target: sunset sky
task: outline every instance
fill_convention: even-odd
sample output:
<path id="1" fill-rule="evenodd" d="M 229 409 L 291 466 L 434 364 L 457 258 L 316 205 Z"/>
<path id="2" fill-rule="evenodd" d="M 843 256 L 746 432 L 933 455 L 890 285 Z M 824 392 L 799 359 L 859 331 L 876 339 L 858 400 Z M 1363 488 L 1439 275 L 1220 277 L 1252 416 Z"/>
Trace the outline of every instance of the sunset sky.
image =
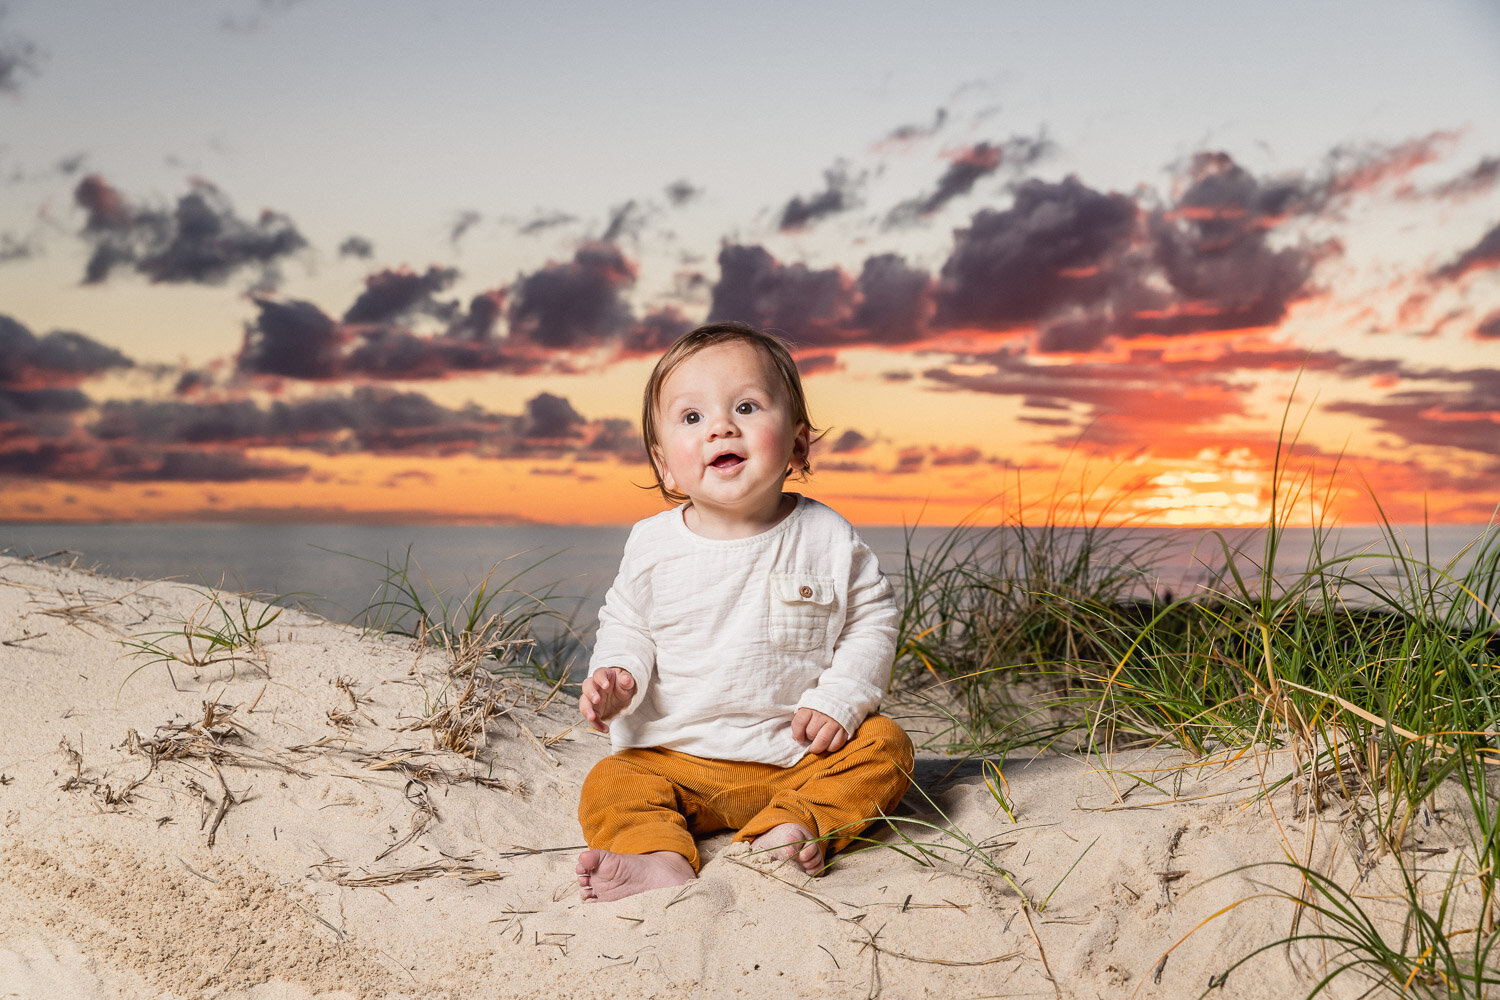
<path id="1" fill-rule="evenodd" d="M 344 0 L 9 0 L 0 22 L 0 520 L 282 520 L 628 522 L 659 509 L 639 452 L 640 388 L 653 359 L 676 335 L 707 319 L 739 319 L 783 333 L 795 346 L 821 439 L 806 490 L 862 524 L 1083 516 L 1166 525 L 1264 523 L 1280 436 L 1298 438 L 1284 471 L 1303 488 L 1296 524 L 1318 517 L 1408 520 L 1486 522 L 1500 500 L 1500 11 L 1492 2 L 1040 3 L 504 3 Z"/>

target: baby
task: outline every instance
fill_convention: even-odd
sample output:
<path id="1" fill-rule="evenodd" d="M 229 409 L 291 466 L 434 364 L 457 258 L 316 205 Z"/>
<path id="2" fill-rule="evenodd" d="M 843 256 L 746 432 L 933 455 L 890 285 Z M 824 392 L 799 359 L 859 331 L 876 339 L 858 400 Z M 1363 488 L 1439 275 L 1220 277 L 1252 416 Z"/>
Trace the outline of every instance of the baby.
<path id="1" fill-rule="evenodd" d="M 600 615 L 597 642 L 578 707 L 589 724 L 611 734 L 613 753 L 594 766 L 583 786 L 578 815 L 588 846 L 576 866 L 582 899 L 601 902 L 691 881 L 701 864 L 693 835 L 734 828 L 736 840 L 816 875 L 831 855 L 898 803 L 907 788 L 913 760 L 912 743 L 899 725 L 874 712 L 890 681 L 899 609 L 874 555 L 844 518 L 816 501 L 782 490 L 788 475 L 806 476 L 814 432 L 796 365 L 780 340 L 740 323 L 715 323 L 680 337 L 655 366 L 644 393 L 643 437 L 661 493 L 676 506 L 635 524 Z"/>

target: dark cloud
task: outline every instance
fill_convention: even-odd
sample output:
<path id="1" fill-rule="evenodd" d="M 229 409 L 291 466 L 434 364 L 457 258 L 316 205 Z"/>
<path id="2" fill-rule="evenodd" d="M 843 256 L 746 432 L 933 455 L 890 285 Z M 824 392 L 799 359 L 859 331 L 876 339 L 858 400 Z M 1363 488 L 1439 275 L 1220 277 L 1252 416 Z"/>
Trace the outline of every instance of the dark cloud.
<path id="1" fill-rule="evenodd" d="M 1474 245 L 1449 264 L 1435 272 L 1435 277 L 1444 280 L 1455 280 L 1472 272 L 1500 268 L 1500 224 L 1496 224 Z"/>
<path id="2" fill-rule="evenodd" d="M 827 216 L 849 210 L 858 204 L 857 191 L 864 178 L 850 176 L 847 165 L 840 163 L 824 172 L 825 186 L 823 190 L 806 198 L 799 196 L 793 197 L 782 209 L 778 226 L 781 231 L 786 232 L 800 230 Z"/>
<path id="3" fill-rule="evenodd" d="M 517 231 L 521 235 L 535 235 L 550 229 L 577 221 L 575 216 L 560 212 L 540 214 L 531 220 L 519 226 Z"/>
<path id="4" fill-rule="evenodd" d="M 1094 312 L 1071 316 L 1046 324 L 1040 331 L 1035 345 L 1038 353 L 1085 353 L 1095 350 L 1108 338 L 1114 327 L 1111 317 L 1101 312 Z"/>
<path id="5" fill-rule="evenodd" d="M 500 319 L 503 317 L 506 294 L 501 288 L 477 293 L 471 300 L 468 310 L 454 317 L 449 328 L 449 335 L 474 340 L 486 340 L 495 337 Z"/>
<path id="6" fill-rule="evenodd" d="M 73 388 L 57 388 L 53 387 L 25 390 L 19 390 L 0 387 L 0 436 L 4 436 L 6 425 L 29 424 L 33 418 L 75 414 L 84 411 L 93 405 L 92 400 L 80 390 Z"/>
<path id="7" fill-rule="evenodd" d="M 1500 310 L 1491 313 L 1477 324 L 1474 332 L 1476 337 L 1486 340 L 1500 339 Z"/>
<path id="8" fill-rule="evenodd" d="M 610 455 L 620 459 L 640 461 L 645 458 L 644 445 L 633 421 L 618 418 L 607 418 L 599 422 L 591 440 L 587 446 L 587 452 L 597 455 Z"/>
<path id="9" fill-rule="evenodd" d="M 343 347 L 351 338 L 350 333 L 314 305 L 304 301 L 280 302 L 259 296 L 254 301 L 260 312 L 257 321 L 247 326 L 243 345 L 237 360 L 238 369 L 247 373 L 285 376 L 303 379 L 330 379 L 341 372 Z"/>
<path id="10" fill-rule="evenodd" d="M 737 320 L 785 334 L 797 347 L 812 348 L 864 344 L 887 345 L 909 343 L 925 336 L 933 309 L 930 276 L 893 253 L 867 258 L 857 279 L 852 279 L 838 268 L 812 269 L 803 264 L 782 264 L 761 246 L 735 244 L 723 246 L 718 257 L 720 276 L 712 291 L 708 321 Z"/>
<path id="11" fill-rule="evenodd" d="M 1066 306 L 1089 305 L 1105 297 L 1111 289 L 1111 268 L 1128 247 L 1138 213 L 1134 201 L 1123 195 L 1098 193 L 1071 176 L 1058 184 L 1033 179 L 1017 187 L 1012 208 L 1001 211 L 982 209 L 973 216 L 969 226 L 955 233 L 955 248 L 942 268 L 936 296 L 937 322 L 943 326 L 972 326 L 1003 329 L 1038 320 Z"/>
<path id="12" fill-rule="evenodd" d="M 670 184 L 664 189 L 664 193 L 670 204 L 674 207 L 680 207 L 702 196 L 703 189 L 695 186 L 683 178 Z"/>
<path id="13" fill-rule="evenodd" d="M 432 266 L 423 274 L 405 268 L 375 272 L 365 279 L 366 289 L 344 315 L 345 323 L 383 323 L 419 315 L 427 315 L 450 321 L 458 312 L 458 303 L 451 301 L 439 301 L 434 296 L 450 287 L 460 274 L 456 269 Z"/>
<path id="14" fill-rule="evenodd" d="M 338 248 L 338 254 L 342 257 L 353 257 L 359 259 L 368 259 L 374 255 L 374 245 L 369 239 L 356 235 L 351 235 L 341 242 Z"/>
<path id="15" fill-rule="evenodd" d="M 466 313 L 454 303 L 435 303 L 430 292 L 446 285 L 447 275 L 437 268 L 424 275 L 383 271 L 365 293 L 380 292 L 350 312 L 353 316 L 384 317 L 380 322 L 339 322 L 313 304 L 296 300 L 285 302 L 255 296 L 260 315 L 247 328 L 236 366 L 243 373 L 318 380 L 353 377 L 412 380 L 442 378 L 456 372 L 499 371 L 527 374 L 548 367 L 564 367 L 564 363 L 532 345 L 493 335 L 506 300 L 503 290 L 484 291 L 473 297 Z M 450 319 L 444 333 L 422 336 L 395 320 L 412 312 L 430 311 Z M 394 275 L 396 288 L 385 287 Z"/>
<path id="16" fill-rule="evenodd" d="M 888 228 L 911 224 L 934 215 L 953 200 L 969 193 L 978 181 L 996 172 L 1004 164 L 1015 172 L 1020 172 L 1040 159 L 1051 146 L 1044 138 L 1015 137 L 1000 145 L 984 142 L 961 149 L 949 156 L 951 162 L 933 191 L 898 204 L 887 215 L 885 224 Z"/>
<path id="17" fill-rule="evenodd" d="M 534 455 L 594 460 L 611 456 L 638 460 L 641 443 L 628 420 L 587 421 L 565 398 L 543 393 L 527 402 L 523 415 L 496 414 L 471 405 L 456 409 L 442 406 L 423 394 L 364 385 L 349 393 L 332 393 L 295 401 L 275 400 L 266 405 L 246 399 L 106 401 L 88 425 L 69 420 L 44 426 L 32 420 L 28 433 L 7 432 L 11 414 L 58 413 L 70 416 L 91 408 L 86 398 L 0 392 L 0 471 L 68 480 L 164 480 L 231 481 L 298 478 L 309 472 L 305 464 L 256 458 L 254 449 L 275 448 L 329 455 L 362 453 L 424 457 L 471 454 L 492 458 Z"/>
<path id="18" fill-rule="evenodd" d="M 458 214 L 450 229 L 449 238 L 450 244 L 456 247 L 469 230 L 479 223 L 482 219 L 481 213 L 473 210 L 464 210 Z"/>
<path id="19" fill-rule="evenodd" d="M 1001 148 L 986 142 L 982 142 L 958 152 L 939 181 L 936 190 L 926 195 L 899 204 L 888 214 L 886 222 L 888 226 L 907 224 L 934 214 L 954 198 L 967 194 L 980 179 L 993 173 L 999 168 L 1003 155 Z"/>
<path id="20" fill-rule="evenodd" d="M 14 93 L 20 90 L 23 77 L 37 75 L 42 54 L 36 45 L 23 38 L 11 36 L 0 36 L 0 93 Z M 4 17 L 4 10 L 0 8 L 0 17 Z"/>
<path id="21" fill-rule="evenodd" d="M 62 440 L 27 444 L 0 443 L 0 474 L 78 482 L 241 482 L 255 480 L 296 480 L 306 477 L 308 466 L 253 458 L 232 449 L 209 450 L 177 449 L 152 450 L 127 447 L 99 448 L 88 443 Z"/>
<path id="22" fill-rule="evenodd" d="M 932 123 L 925 125 L 908 124 L 897 127 L 882 140 L 886 143 L 901 144 L 932 137 L 939 132 L 949 118 L 946 108 L 940 107 L 936 110 Z"/>
<path id="23" fill-rule="evenodd" d="M 1190 159 L 1172 201 L 1148 208 L 1129 196 L 1096 192 L 1071 177 L 1057 184 L 1034 180 L 1017 186 L 1013 206 L 1006 211 L 982 210 L 956 236 L 954 250 L 942 269 L 936 294 L 938 326 L 1006 330 L 1037 326 L 1037 349 L 1043 352 L 1089 352 L 1115 337 L 1172 336 L 1273 326 L 1283 321 L 1291 305 L 1310 294 L 1312 276 L 1319 263 L 1341 251 L 1337 243 L 1311 244 L 1272 240 L 1278 228 L 1295 218 L 1316 215 L 1328 205 L 1333 182 L 1301 178 L 1263 179 L 1250 174 L 1222 152 L 1202 152 Z"/>
<path id="24" fill-rule="evenodd" d="M 508 319 L 511 338 L 548 349 L 574 349 L 598 345 L 626 334 L 635 322 L 625 295 L 635 282 L 635 266 L 612 244 L 595 242 L 579 248 L 570 263 L 553 264 L 520 279 L 513 290 Z"/>
<path id="25" fill-rule="evenodd" d="M 111 369 L 133 367 L 133 362 L 120 352 L 78 333 L 65 331 L 53 331 L 39 338 L 23 325 L 8 316 L 0 315 L 0 386 L 12 389 L 33 389 L 57 386 L 72 386 L 84 378 L 99 375 Z"/>
<path id="26" fill-rule="evenodd" d="M 259 268 L 262 283 L 275 278 L 275 264 L 305 248 L 306 241 L 287 217 L 267 210 L 253 223 L 238 218 L 228 200 L 217 188 L 205 181 L 194 181 L 189 192 L 179 198 L 173 211 L 134 207 L 99 175 L 89 175 L 75 189 L 75 201 L 88 213 L 82 236 L 95 246 L 85 271 L 85 283 L 103 282 L 116 267 L 127 266 L 157 282 L 218 284 L 245 267 Z"/>
<path id="27" fill-rule="evenodd" d="M 708 321 L 738 320 L 761 328 L 782 331 L 797 345 L 826 345 L 849 341 L 847 325 L 855 307 L 851 281 L 838 269 L 813 270 L 800 263 L 784 265 L 776 261 L 763 247 L 744 245 L 727 245 L 719 252 L 720 280 L 714 287 Z"/>
<path id="28" fill-rule="evenodd" d="M 875 343 L 892 344 L 910 342 L 923 336 L 927 330 L 933 311 L 930 276 L 926 271 L 909 266 L 903 258 L 893 253 L 867 257 L 856 285 L 859 301 L 852 320 L 853 326 L 862 331 L 864 337 Z"/>
<path id="29" fill-rule="evenodd" d="M 854 429 L 844 430 L 828 449 L 833 453 L 840 454 L 858 451 L 868 447 L 872 442 L 865 435 Z"/>
<path id="30" fill-rule="evenodd" d="M 546 439 L 550 440 L 573 439 L 582 436 L 588 422 L 565 398 L 543 392 L 526 402 L 522 436 L 528 439 Z"/>
<path id="31" fill-rule="evenodd" d="M 639 321 L 626 336 L 622 346 L 625 354 L 651 356 L 663 353 L 679 338 L 696 325 L 678 310 L 669 307 L 652 311 Z"/>
<path id="32" fill-rule="evenodd" d="M 1135 288 L 1137 307 L 1122 325 L 1126 335 L 1142 333 L 1174 334 L 1275 325 L 1283 319 L 1289 305 L 1304 293 L 1314 265 L 1325 250 L 1296 246 L 1274 248 L 1267 239 L 1271 229 L 1297 209 L 1304 192 L 1295 183 L 1261 182 L 1222 153 L 1203 153 L 1194 158 L 1189 185 L 1173 207 L 1153 213 L 1149 222 L 1155 264 L 1173 292 L 1157 301 L 1140 285 Z"/>
<path id="33" fill-rule="evenodd" d="M 623 239 L 638 241 L 653 214 L 651 209 L 632 199 L 611 210 L 610 219 L 601 240 L 606 243 L 616 243 Z"/>
<path id="34" fill-rule="evenodd" d="M 804 376 L 827 373 L 840 370 L 841 366 L 837 353 L 800 354 L 796 359 L 798 370 Z"/>

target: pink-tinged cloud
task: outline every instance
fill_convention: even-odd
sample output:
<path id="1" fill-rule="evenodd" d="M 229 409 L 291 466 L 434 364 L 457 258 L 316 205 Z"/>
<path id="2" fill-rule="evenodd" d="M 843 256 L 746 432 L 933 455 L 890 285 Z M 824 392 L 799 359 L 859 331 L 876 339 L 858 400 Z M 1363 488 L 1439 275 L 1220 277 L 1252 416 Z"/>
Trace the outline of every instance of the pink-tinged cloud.
<path id="1" fill-rule="evenodd" d="M 1480 238 L 1478 242 L 1449 264 L 1436 271 L 1434 276 L 1439 279 L 1450 281 L 1456 280 L 1474 272 L 1492 270 L 1500 267 L 1500 224 L 1496 224 Z"/>
<path id="2" fill-rule="evenodd" d="M 935 136 L 947 122 L 949 114 L 946 108 L 938 107 L 930 124 L 908 124 L 896 127 L 875 146 L 877 150 L 894 148 L 909 145 L 917 141 Z"/>
<path id="3" fill-rule="evenodd" d="M 1330 169 L 1325 188 L 1327 198 L 1331 200 L 1373 190 L 1396 180 L 1404 179 L 1418 169 L 1439 160 L 1461 136 L 1460 132 L 1440 130 L 1393 146 L 1338 147 L 1329 155 Z"/>
<path id="4" fill-rule="evenodd" d="M 450 287 L 460 274 L 452 268 L 429 267 L 424 274 L 405 268 L 379 271 L 367 276 L 365 282 L 366 287 L 342 318 L 344 323 L 386 323 L 422 315 L 451 319 L 458 309 L 458 303 L 439 301 L 436 296 Z"/>
<path id="5" fill-rule="evenodd" d="M 14 391 L 76 386 L 83 380 L 113 369 L 133 367 L 134 362 L 118 351 L 81 334 L 67 331 L 53 331 L 39 338 L 23 325 L 8 316 L 0 315 L 0 389 Z"/>
<path id="6" fill-rule="evenodd" d="M 825 217 L 850 210 L 859 204 L 857 191 L 863 180 L 863 175 L 851 175 L 847 164 L 839 163 L 825 171 L 825 185 L 823 190 L 807 197 L 797 196 L 791 198 L 781 210 L 778 228 L 783 232 L 793 232 L 803 230 Z"/>
<path id="7" fill-rule="evenodd" d="M 1482 340 L 1500 340 L 1500 310 L 1491 313 L 1477 324 L 1474 333 L 1475 337 Z"/>
<path id="8" fill-rule="evenodd" d="M 1480 160 L 1474 167 L 1451 179 L 1422 190 L 1408 186 L 1397 192 L 1397 197 L 1409 200 L 1423 198 L 1445 201 L 1460 202 L 1481 196 L 1494 189 L 1500 178 L 1500 158 L 1488 157 Z"/>
<path id="9" fill-rule="evenodd" d="M 884 224 L 888 228 L 910 225 L 933 216 L 954 200 L 970 193 L 979 181 L 995 173 L 1004 165 L 1013 173 L 1019 174 L 1042 158 L 1051 148 L 1044 138 L 1015 137 L 1000 144 L 982 142 L 948 152 L 945 157 L 950 163 L 933 190 L 897 204 L 887 213 Z"/>
<path id="10" fill-rule="evenodd" d="M 298 480 L 309 474 L 309 465 L 257 458 L 254 449 L 277 448 L 322 455 L 352 454 L 395 455 L 430 458 L 467 454 L 494 458 L 532 456 L 592 461 L 607 458 L 634 461 L 641 455 L 640 439 L 627 420 L 587 420 L 564 398 L 545 393 L 532 397 L 519 415 L 491 413 L 471 405 L 458 410 L 442 406 L 422 394 L 365 386 L 348 393 L 328 393 L 292 402 L 273 400 L 267 403 L 232 396 L 201 400 L 110 400 L 96 406 L 83 397 L 81 404 L 12 413 L 12 394 L 0 391 L 0 474 L 70 481 L 203 481 Z"/>
<path id="11" fill-rule="evenodd" d="M 955 247 L 941 270 L 936 295 L 936 322 L 939 326 L 1008 329 L 1035 322 L 1066 307 L 1087 307 L 1104 299 L 1111 292 L 1111 280 L 1105 273 L 1128 249 L 1137 218 L 1136 202 L 1124 195 L 1098 193 L 1071 176 L 1059 183 L 1031 180 L 1017 187 L 1012 207 L 1001 211 L 982 209 L 955 236 Z"/>

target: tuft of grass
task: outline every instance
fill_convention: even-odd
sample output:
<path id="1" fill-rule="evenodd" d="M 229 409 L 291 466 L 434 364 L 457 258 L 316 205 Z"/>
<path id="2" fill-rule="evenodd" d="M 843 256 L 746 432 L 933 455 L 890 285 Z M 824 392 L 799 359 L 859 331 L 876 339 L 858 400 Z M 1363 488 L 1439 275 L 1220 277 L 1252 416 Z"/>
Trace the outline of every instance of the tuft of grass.
<path id="1" fill-rule="evenodd" d="M 376 567 L 381 576 L 368 605 L 357 615 L 356 623 L 379 632 L 410 637 L 423 646 L 442 650 L 456 674 L 466 674 L 479 665 L 489 670 L 529 674 L 550 685 L 567 675 L 568 665 L 560 658 L 574 647 L 568 639 L 574 635 L 571 621 L 553 606 L 559 599 L 552 585 L 535 593 L 519 586 L 521 580 L 552 557 L 542 557 L 502 577 L 502 567 L 525 553 L 496 562 L 479 582 L 458 597 L 435 586 L 407 546 L 399 561 L 338 553 Z M 533 627 L 544 620 L 559 624 L 564 639 L 546 646 L 538 641 Z"/>
<path id="2" fill-rule="evenodd" d="M 400 561 L 350 556 L 378 568 L 382 576 L 360 618 L 366 628 L 414 639 L 419 655 L 410 672 L 422 682 L 424 697 L 423 717 L 402 729 L 428 731 L 435 749 L 476 759 L 487 741 L 489 724 L 524 703 L 539 714 L 570 677 L 569 653 L 577 647 L 571 622 L 554 607 L 556 596 L 552 587 L 535 594 L 519 586 L 520 580 L 551 558 L 541 558 L 504 577 L 500 571 L 509 559 L 495 563 L 483 579 L 457 598 L 435 586 L 407 547 Z M 543 620 L 561 624 L 562 637 L 545 645 L 537 640 L 532 628 Z M 438 650 L 442 665 L 434 674 L 422 667 L 425 652 Z M 525 724 L 515 719 L 521 733 L 530 736 Z M 541 681 L 545 688 L 524 684 L 525 680 Z M 547 747 L 531 737 L 545 756 Z"/>
<path id="3" fill-rule="evenodd" d="M 264 670 L 266 664 L 261 634 L 278 619 L 284 609 L 275 603 L 285 597 L 242 593 L 229 595 L 207 589 L 201 593 L 202 600 L 186 618 L 170 619 L 174 628 L 138 633 L 117 641 L 129 650 L 127 655 L 146 660 L 128 674 L 121 687 L 141 670 L 158 663 L 164 664 L 175 689 L 179 689 L 171 667 L 174 663 L 191 668 L 196 680 L 203 668 L 223 663 L 230 663 L 233 678 L 241 661 L 258 662 Z"/>
<path id="4" fill-rule="evenodd" d="M 1192 761 L 1269 749 L 1289 753 L 1291 774 L 1261 783 L 1260 796 L 1291 795 L 1293 812 L 1304 819 L 1336 806 L 1375 838 L 1355 859 L 1362 874 L 1389 856 L 1404 883 L 1405 929 L 1393 937 L 1361 897 L 1297 860 L 1309 854 L 1285 843 L 1300 888 L 1284 895 L 1303 916 L 1277 944 L 1314 943 L 1330 958 L 1314 994 L 1340 975 L 1364 974 L 1389 989 L 1427 996 L 1491 996 L 1499 983 L 1495 878 L 1500 866 L 1500 523 L 1497 518 L 1458 556 L 1438 564 L 1425 525 L 1412 543 L 1380 509 L 1382 544 L 1355 554 L 1338 552 L 1336 526 L 1328 521 L 1339 467 L 1323 478 L 1291 464 L 1296 437 L 1285 420 L 1275 459 L 1268 518 L 1254 551 L 1218 533 L 1216 567 L 1196 592 L 1177 597 L 1152 587 L 1164 549 L 1099 519 L 1056 518 L 1034 528 L 1018 518 L 1000 529 L 955 528 L 922 553 L 909 540 L 901 579 L 906 594 L 895 680 L 898 692 L 926 707 L 937 731 L 927 746 L 1000 760 L 1009 748 L 1070 742 L 1092 755 L 1132 742 L 1180 747 Z M 1471 867 L 1419 892 L 1411 847 L 1412 828 L 1440 788 L 1462 788 Z M 982 860 L 984 846 L 930 823 L 947 838 L 925 843 L 900 833 L 894 848 L 921 861 L 940 853 Z M 1285 566 L 1285 533 L 1298 522 L 1312 528 L 1311 551 L 1302 567 Z M 1009 789 L 984 770 L 992 796 L 1011 815 Z"/>

